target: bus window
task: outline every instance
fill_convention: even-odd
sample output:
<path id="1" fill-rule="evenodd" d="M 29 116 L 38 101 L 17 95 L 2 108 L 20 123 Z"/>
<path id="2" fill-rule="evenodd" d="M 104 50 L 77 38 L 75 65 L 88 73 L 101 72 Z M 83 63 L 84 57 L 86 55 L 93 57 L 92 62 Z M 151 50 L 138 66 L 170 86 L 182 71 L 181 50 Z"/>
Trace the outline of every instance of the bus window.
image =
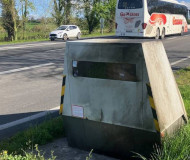
<path id="1" fill-rule="evenodd" d="M 142 0 L 119 0 L 118 7 L 118 9 L 138 9 L 143 8 L 143 5 Z"/>
<path id="2" fill-rule="evenodd" d="M 180 14 L 185 16 L 186 18 L 187 16 L 187 8 L 183 5 L 169 2 L 165 1 L 157 0 L 147 0 L 148 5 L 148 9 L 150 16 L 153 13 L 163 13 L 176 14 Z"/>

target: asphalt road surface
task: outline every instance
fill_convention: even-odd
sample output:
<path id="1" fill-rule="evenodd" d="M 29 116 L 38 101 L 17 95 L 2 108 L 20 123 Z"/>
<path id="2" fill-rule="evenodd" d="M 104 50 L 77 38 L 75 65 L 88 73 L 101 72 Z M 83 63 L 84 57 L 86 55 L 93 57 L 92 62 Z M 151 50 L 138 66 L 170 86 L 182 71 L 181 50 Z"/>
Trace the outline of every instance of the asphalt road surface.
<path id="1" fill-rule="evenodd" d="M 18 130 L 22 123 L 26 122 L 29 120 L 33 120 L 47 114 L 47 112 L 53 112 L 58 113 L 60 101 L 63 67 L 64 62 L 65 42 L 61 41 L 56 41 L 52 42 L 47 42 L 30 43 L 13 45 L 0 46 L 0 138 L 11 135 Z M 173 70 L 175 70 L 186 67 L 190 65 L 190 32 L 182 37 L 176 36 L 171 36 L 166 38 L 163 42 Z"/>

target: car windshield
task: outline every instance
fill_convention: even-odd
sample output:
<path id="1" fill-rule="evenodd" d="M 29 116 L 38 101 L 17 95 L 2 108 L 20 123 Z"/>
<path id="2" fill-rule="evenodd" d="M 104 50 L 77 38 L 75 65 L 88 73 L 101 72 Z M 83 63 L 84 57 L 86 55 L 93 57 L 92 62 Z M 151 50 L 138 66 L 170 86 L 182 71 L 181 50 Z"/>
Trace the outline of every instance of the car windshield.
<path id="1" fill-rule="evenodd" d="M 64 30 L 69 26 L 59 26 L 61 27 L 57 28 L 57 30 Z"/>
<path id="2" fill-rule="evenodd" d="M 119 0 L 118 7 L 118 9 L 136 9 L 143 8 L 143 5 L 142 0 Z"/>

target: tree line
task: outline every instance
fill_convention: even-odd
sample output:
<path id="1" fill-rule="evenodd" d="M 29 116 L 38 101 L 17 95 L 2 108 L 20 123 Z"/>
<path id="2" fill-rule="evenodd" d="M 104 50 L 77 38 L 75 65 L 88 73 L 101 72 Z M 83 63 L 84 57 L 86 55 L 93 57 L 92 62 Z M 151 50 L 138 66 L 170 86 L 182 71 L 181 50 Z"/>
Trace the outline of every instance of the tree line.
<path id="1" fill-rule="evenodd" d="M 49 18 L 52 18 L 54 22 L 57 26 L 64 24 L 70 24 L 73 19 L 80 20 L 82 21 L 82 25 L 85 25 L 90 35 L 99 25 L 100 18 L 105 18 L 105 23 L 111 33 L 114 29 L 115 23 L 115 12 L 116 0 L 52 0 L 48 3 L 51 3 L 51 13 Z M 15 41 L 17 40 L 18 30 L 22 32 L 24 38 L 27 21 L 28 23 L 30 13 L 29 12 L 36 9 L 36 7 L 32 1 L 33 0 L 0 0 L 1 15 L 0 19 L 2 20 L 0 24 L 4 29 L 7 33 L 8 37 L 8 40 Z"/>

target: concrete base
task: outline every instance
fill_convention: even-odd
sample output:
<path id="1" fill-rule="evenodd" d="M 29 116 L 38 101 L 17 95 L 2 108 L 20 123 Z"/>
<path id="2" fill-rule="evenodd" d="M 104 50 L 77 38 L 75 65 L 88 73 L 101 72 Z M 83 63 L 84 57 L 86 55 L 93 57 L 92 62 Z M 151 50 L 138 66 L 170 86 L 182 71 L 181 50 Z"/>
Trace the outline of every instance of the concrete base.
<path id="1" fill-rule="evenodd" d="M 160 144 L 160 138 L 159 134 L 138 129 L 129 128 L 120 126 L 103 123 L 88 120 L 80 119 L 66 116 L 62 116 L 64 117 L 64 123 L 69 145 L 72 147 L 76 147 L 82 149 L 90 151 L 92 149 L 94 149 L 94 152 L 101 153 L 119 158 L 127 158 L 135 155 L 133 152 L 139 153 L 146 156 L 149 156 L 155 144 Z"/>

